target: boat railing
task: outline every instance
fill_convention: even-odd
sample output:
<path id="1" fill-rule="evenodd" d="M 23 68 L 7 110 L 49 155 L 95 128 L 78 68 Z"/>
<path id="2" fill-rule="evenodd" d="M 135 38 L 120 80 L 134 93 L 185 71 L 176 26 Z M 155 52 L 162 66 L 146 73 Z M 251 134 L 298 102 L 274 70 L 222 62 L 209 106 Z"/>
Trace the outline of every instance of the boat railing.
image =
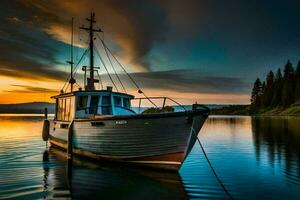
<path id="1" fill-rule="evenodd" d="M 178 106 L 180 108 L 184 111 L 187 111 L 187 109 L 182 105 L 176 101 L 168 97 L 145 97 L 143 98 L 136 98 L 131 100 L 132 102 L 134 101 L 138 101 L 137 104 L 138 102 L 137 110 L 138 108 L 137 113 L 142 113 L 146 107 L 146 109 L 153 108 L 161 109 L 159 110 L 162 112 L 169 112 L 164 109 L 168 106 L 175 108 L 174 107 L 174 106 Z M 146 106 L 143 105 L 144 102 L 148 102 L 148 105 Z M 167 104 L 167 100 L 168 101 L 172 103 L 172 105 Z M 149 104 L 150 101 L 150 106 Z"/>
<path id="2" fill-rule="evenodd" d="M 113 105 L 111 104 L 106 104 L 104 105 L 99 105 L 84 107 L 83 107 L 79 110 L 84 110 L 85 114 L 95 115 L 99 114 L 98 111 L 99 108 L 101 108 L 102 113 L 104 109 L 108 109 L 107 111 L 108 113 L 112 113 L 112 107 Z M 115 108 L 116 107 L 121 108 L 129 111 L 133 113 L 135 113 L 135 111 L 127 107 L 114 105 Z"/>
<path id="3" fill-rule="evenodd" d="M 139 98 L 131 99 L 131 106 L 130 108 L 119 105 L 105 104 L 92 106 L 84 107 L 83 107 L 79 110 L 84 110 L 86 114 L 96 115 L 100 113 L 98 113 L 98 109 L 101 108 L 102 115 L 104 110 L 106 110 L 104 114 L 112 114 L 113 110 L 112 111 L 112 106 L 124 109 L 133 113 L 140 114 L 144 114 L 151 113 L 151 111 L 149 112 L 144 112 L 148 110 L 148 109 L 153 109 L 152 111 L 157 112 L 173 112 L 184 111 L 200 109 L 208 110 L 210 109 L 205 106 L 200 104 L 193 104 L 189 109 L 176 101 L 175 100 L 168 97 L 148 97 L 144 98 Z M 132 106 L 133 101 L 138 101 L 133 105 Z M 172 110 L 166 108 L 171 106 Z M 145 103 L 148 102 L 148 103 L 149 104 L 145 105 L 142 103 Z"/>

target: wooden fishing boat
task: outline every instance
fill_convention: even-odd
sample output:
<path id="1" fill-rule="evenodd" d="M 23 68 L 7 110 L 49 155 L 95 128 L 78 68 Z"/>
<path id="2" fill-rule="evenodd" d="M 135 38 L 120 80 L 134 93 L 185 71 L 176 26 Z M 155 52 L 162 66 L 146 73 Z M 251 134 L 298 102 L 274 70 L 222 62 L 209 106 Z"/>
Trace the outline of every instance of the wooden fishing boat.
<path id="1" fill-rule="evenodd" d="M 209 114 L 209 109 L 203 105 L 194 104 L 190 110 L 171 99 L 166 97 L 148 97 L 144 93 L 120 63 L 116 60 L 117 62 L 133 82 L 137 88 L 139 93 L 145 97 L 135 99 L 133 95 L 122 92 L 114 91 L 110 85 L 106 89 L 96 90 L 95 83 L 100 82 L 93 77 L 95 71 L 93 58 L 94 44 L 94 32 L 99 31 L 93 28 L 94 16 L 92 13 L 89 19 L 90 28 L 81 28 L 89 31 L 90 39 L 90 44 L 89 49 L 90 55 L 89 78 L 86 78 L 87 67 L 82 68 L 85 72 L 84 79 L 84 90 L 80 88 L 75 91 L 72 85 L 76 83 L 74 76 L 73 62 L 71 57 L 71 72 L 68 83 L 71 87 L 70 91 L 66 91 L 62 90 L 60 94 L 52 97 L 56 102 L 56 110 L 54 120 L 45 120 L 43 132 L 43 139 L 49 142 L 53 146 L 68 150 L 69 157 L 74 154 L 100 160 L 105 160 L 139 164 L 147 166 L 171 169 L 178 169 L 181 165 L 195 143 L 198 133 Z M 155 113 L 141 112 L 142 108 L 141 102 L 149 101 L 154 107 Z M 114 58 L 113 54 L 109 55 L 110 51 L 101 38 L 99 38 L 109 59 Z M 173 107 L 167 109 L 166 101 L 173 102 Z M 162 106 L 158 108 L 157 103 L 158 99 L 162 101 Z M 138 106 L 132 106 L 132 102 L 138 100 Z M 178 112 L 174 107 L 181 108 Z M 122 87 L 123 85 L 116 73 Z M 115 85 L 112 79 L 112 84 Z"/>

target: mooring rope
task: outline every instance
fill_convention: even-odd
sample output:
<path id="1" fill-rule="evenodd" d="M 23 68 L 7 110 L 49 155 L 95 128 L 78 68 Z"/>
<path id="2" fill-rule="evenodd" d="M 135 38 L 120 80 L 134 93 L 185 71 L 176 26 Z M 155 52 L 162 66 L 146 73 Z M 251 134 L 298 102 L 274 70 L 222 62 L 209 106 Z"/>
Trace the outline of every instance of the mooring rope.
<path id="1" fill-rule="evenodd" d="M 232 200 L 234 199 L 233 197 L 226 188 L 225 186 L 217 174 L 212 165 L 212 164 L 209 159 L 201 142 L 199 138 L 196 136 L 198 142 L 205 157 L 214 175 L 224 191 L 228 196 L 230 200 L 231 198 Z"/>

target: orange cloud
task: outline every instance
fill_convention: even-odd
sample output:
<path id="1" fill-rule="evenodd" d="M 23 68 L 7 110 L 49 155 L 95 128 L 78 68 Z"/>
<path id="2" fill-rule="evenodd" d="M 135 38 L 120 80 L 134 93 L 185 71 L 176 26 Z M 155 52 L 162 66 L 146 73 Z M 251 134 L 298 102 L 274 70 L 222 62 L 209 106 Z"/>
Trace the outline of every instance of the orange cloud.
<path id="1" fill-rule="evenodd" d="M 47 27 L 44 30 L 55 39 L 59 41 L 63 42 L 67 44 L 71 44 L 71 24 L 70 22 L 69 26 L 61 24 L 56 23 L 52 23 L 54 24 L 51 24 Z M 81 48 L 85 48 L 87 45 L 75 39 L 74 41 L 73 39 L 73 45 Z M 77 28 L 76 26 L 75 28 Z"/>
<path id="2" fill-rule="evenodd" d="M 15 103 L 34 102 L 53 102 L 53 100 L 49 98 L 57 93 L 29 93 L 19 92 L 15 92 L 13 93 L 0 93 L 0 104 L 11 104 Z"/>
<path id="3" fill-rule="evenodd" d="M 62 84 L 62 82 L 47 82 L 39 80 L 33 80 L 13 78 L 4 76 L 0 76 L 0 83 L 1 87 L 0 92 L 0 103 L 3 104 L 12 103 L 35 102 L 42 101 L 49 102 L 54 101 L 49 97 L 55 95 L 59 90 Z"/>

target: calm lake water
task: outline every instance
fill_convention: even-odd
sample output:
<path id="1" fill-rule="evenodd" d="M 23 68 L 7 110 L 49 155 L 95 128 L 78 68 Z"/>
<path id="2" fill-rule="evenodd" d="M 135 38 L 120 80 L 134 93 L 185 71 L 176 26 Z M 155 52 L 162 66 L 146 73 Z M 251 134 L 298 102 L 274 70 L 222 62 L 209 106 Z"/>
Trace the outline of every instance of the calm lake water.
<path id="1" fill-rule="evenodd" d="M 90 160 L 74 159 L 73 164 L 66 162 L 65 154 L 53 148 L 46 152 L 45 144 L 41 139 L 42 117 L 34 116 L 2 116 L 0 118 L 0 199 L 93 199 L 196 199 L 200 198 L 207 199 L 224 199 L 228 197 L 214 176 L 202 152 L 198 143 L 196 143 L 191 153 L 178 173 L 159 172 L 119 165 L 109 165 L 105 163 L 96 163 Z M 293 117 L 285 118 L 258 118 L 244 117 L 212 116 L 206 122 L 199 134 L 200 139 L 216 171 L 226 188 L 235 199 L 300 199 L 300 118 Z"/>

